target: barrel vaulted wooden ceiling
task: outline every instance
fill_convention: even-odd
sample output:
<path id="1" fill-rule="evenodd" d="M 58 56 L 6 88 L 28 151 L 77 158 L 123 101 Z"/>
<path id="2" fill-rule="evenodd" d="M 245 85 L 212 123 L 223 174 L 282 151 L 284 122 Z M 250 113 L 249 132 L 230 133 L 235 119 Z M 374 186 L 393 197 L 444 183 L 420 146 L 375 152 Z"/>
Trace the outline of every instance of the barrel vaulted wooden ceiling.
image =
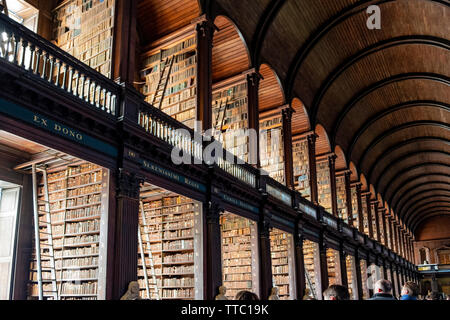
<path id="1" fill-rule="evenodd" d="M 314 128 L 330 138 L 320 137 L 322 151 L 339 151 L 347 166 L 351 166 L 353 179 L 359 177 L 363 187 L 372 192 L 374 199 L 380 195 L 381 203 L 395 213 L 403 224 L 413 231 L 428 217 L 450 214 L 450 104 L 450 42 L 450 7 L 449 0 L 205 0 L 139 0 L 139 31 L 142 35 L 141 42 L 147 43 L 190 23 L 192 19 L 202 14 L 209 15 L 220 29 L 215 36 L 213 52 L 213 80 L 217 81 L 254 67 L 264 76 L 260 98 L 260 112 L 290 102 L 295 112 L 292 126 L 294 135 Z M 365 26 L 369 15 L 365 10 L 371 5 L 378 5 L 381 10 L 381 30 L 370 30 Z"/>

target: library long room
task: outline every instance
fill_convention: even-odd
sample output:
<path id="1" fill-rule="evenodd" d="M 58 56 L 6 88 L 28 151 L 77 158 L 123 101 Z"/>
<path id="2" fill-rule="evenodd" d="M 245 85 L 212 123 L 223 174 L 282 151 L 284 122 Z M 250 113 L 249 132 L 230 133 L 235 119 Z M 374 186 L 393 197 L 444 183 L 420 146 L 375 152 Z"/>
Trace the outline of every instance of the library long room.
<path id="1" fill-rule="evenodd" d="M 447 1 L 368 1 L 90 0 L 0 0 L 0 300 L 175 300 L 180 304 L 195 300 L 347 300 L 439 300 L 450 299 L 449 130 L 450 122 L 448 32 L 450 9 Z"/>

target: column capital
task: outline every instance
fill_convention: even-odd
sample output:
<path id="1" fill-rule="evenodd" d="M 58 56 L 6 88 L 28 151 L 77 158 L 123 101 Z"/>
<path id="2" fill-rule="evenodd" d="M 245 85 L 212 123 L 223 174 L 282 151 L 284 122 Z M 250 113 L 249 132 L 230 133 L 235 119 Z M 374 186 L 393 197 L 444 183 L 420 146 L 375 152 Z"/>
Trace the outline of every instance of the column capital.
<path id="1" fill-rule="evenodd" d="M 135 173 L 127 171 L 120 167 L 117 178 L 117 193 L 118 197 L 126 197 L 135 199 L 139 199 L 140 189 L 140 185 L 144 182 L 144 178 L 140 176 Z"/>

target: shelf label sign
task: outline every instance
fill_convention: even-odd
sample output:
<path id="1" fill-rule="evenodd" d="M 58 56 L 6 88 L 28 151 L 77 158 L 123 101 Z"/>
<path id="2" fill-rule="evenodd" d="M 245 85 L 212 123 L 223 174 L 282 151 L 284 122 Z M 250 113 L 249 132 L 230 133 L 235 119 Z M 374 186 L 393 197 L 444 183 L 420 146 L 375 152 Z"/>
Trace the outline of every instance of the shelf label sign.
<path id="1" fill-rule="evenodd" d="M 206 192 L 206 186 L 203 184 L 195 181 L 180 174 L 174 172 L 168 169 L 162 167 L 147 160 L 139 159 L 141 164 L 144 169 L 148 171 L 170 179 L 177 182 L 185 185 L 202 192 Z"/>
<path id="2" fill-rule="evenodd" d="M 217 188 L 213 188 L 214 192 L 215 193 L 219 195 L 223 200 L 234 205 L 250 211 L 255 213 L 259 213 L 259 209 L 256 207 L 251 205 L 246 202 L 228 195 L 222 192 L 218 189 Z"/>
<path id="3" fill-rule="evenodd" d="M 117 149 L 113 146 L 90 136 L 80 131 L 55 121 L 47 117 L 31 111 L 25 108 L 0 98 L 0 112 L 30 124 L 67 139 L 91 148 L 113 157 L 117 157 L 118 153 Z"/>

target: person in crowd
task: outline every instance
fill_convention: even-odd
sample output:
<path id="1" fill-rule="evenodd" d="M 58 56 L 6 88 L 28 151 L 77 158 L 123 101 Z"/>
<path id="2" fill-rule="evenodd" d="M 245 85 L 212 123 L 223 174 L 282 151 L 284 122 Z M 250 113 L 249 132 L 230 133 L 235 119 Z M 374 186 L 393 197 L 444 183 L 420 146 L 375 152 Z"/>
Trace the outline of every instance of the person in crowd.
<path id="1" fill-rule="evenodd" d="M 438 292 L 434 291 L 432 293 L 431 291 L 430 298 L 427 300 L 441 300 L 441 296 Z"/>
<path id="2" fill-rule="evenodd" d="M 244 290 L 238 292 L 235 297 L 235 300 L 241 300 L 254 301 L 258 301 L 259 299 L 257 295 L 256 294 L 249 291 Z"/>
<path id="3" fill-rule="evenodd" d="M 374 295 L 369 299 L 367 300 L 397 300 L 392 294 L 392 285 L 390 281 L 383 279 L 381 279 L 376 282 L 374 286 Z"/>
<path id="4" fill-rule="evenodd" d="M 323 292 L 324 300 L 350 300 L 350 296 L 349 292 L 347 288 L 341 285 L 331 285 Z"/>
<path id="5" fill-rule="evenodd" d="M 419 300 L 417 299 L 418 293 L 418 285 L 413 282 L 409 281 L 405 283 L 402 288 L 400 300 Z"/>

